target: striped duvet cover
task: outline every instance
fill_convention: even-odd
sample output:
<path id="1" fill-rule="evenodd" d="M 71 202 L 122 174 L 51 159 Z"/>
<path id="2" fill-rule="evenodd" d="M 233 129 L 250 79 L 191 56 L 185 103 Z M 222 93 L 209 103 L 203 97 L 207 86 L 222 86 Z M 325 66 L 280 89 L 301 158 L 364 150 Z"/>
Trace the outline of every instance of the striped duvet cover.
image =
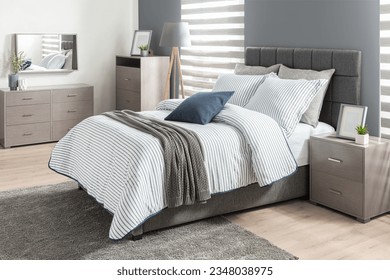
<path id="1" fill-rule="evenodd" d="M 77 180 L 86 190 L 93 197 L 114 215 L 108 237 L 115 240 L 123 238 L 144 221 L 166 207 L 166 201 L 164 187 L 164 161 L 161 147 L 158 140 L 152 136 L 136 130 L 102 115 L 88 118 L 76 126 L 64 137 L 59 141 L 53 150 L 49 164 L 53 170 Z M 205 151 L 205 162 L 211 194 L 225 192 L 257 182 L 262 187 L 293 173 L 297 167 L 283 133 L 276 122 L 265 115 L 233 105 L 228 104 L 210 124 L 203 125 L 175 122 L 174 123 L 197 133 Z M 160 103 L 156 111 L 142 112 L 146 115 L 163 119 L 180 104 L 181 100 L 166 100 Z"/>

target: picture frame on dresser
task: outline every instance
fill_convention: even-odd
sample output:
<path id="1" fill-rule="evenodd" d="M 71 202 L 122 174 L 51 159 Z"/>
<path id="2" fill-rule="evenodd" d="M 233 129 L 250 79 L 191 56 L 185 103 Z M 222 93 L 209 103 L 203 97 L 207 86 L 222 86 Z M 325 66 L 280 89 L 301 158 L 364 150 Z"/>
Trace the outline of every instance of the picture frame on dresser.
<path id="1" fill-rule="evenodd" d="M 356 135 L 356 126 L 365 126 L 367 111 L 367 106 L 354 105 L 346 104 L 341 104 L 340 109 L 336 133 L 336 137 L 345 139 L 354 140 Z"/>
<path id="2" fill-rule="evenodd" d="M 139 56 L 141 55 L 141 51 L 139 48 L 140 45 L 147 45 L 147 51 L 149 51 L 151 38 L 152 36 L 152 30 L 136 30 L 134 33 L 133 38 L 130 55 L 133 56 Z"/>

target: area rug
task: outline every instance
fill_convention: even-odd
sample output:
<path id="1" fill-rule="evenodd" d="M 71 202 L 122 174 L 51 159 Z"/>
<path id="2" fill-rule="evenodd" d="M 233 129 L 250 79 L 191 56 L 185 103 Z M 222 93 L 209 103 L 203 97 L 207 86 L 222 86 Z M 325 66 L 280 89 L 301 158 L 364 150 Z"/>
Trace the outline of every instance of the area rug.
<path id="1" fill-rule="evenodd" d="M 74 182 L 68 182 L 56 185 L 44 186 L 14 191 L 0 192 L 0 259 L 110 259 L 157 259 L 161 260 L 174 259 L 252 259 L 256 260 L 297 259 L 296 257 L 221 217 L 214 218 L 144 234 L 143 239 L 138 241 L 124 240 L 115 242 L 108 239 L 108 234 L 112 216 L 100 205 L 84 191 L 78 189 Z"/>

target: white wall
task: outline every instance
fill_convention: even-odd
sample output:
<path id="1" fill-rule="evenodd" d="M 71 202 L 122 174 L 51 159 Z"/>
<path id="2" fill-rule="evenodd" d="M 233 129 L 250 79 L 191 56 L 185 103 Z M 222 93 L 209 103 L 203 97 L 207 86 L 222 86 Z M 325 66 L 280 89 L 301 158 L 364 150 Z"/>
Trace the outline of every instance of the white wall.
<path id="1" fill-rule="evenodd" d="M 12 33 L 77 33 L 78 71 L 66 74 L 21 74 L 28 82 L 29 86 L 51 85 L 77 83 L 86 83 L 94 86 L 95 98 L 95 114 L 114 109 L 115 105 L 115 56 L 129 54 L 134 30 L 138 29 L 138 0 L 21 0 L 0 0 L 0 88 L 8 88 L 9 59 L 11 51 Z"/>

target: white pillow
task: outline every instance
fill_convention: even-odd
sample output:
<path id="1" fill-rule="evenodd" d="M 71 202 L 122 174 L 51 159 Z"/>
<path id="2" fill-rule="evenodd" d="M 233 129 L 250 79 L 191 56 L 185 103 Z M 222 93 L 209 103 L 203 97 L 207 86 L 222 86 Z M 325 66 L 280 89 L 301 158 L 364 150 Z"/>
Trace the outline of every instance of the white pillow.
<path id="1" fill-rule="evenodd" d="M 65 58 L 65 63 L 63 67 L 63 69 L 70 69 L 74 68 L 72 66 L 73 54 L 72 50 L 69 50 L 66 54 L 65 56 L 66 60 Z"/>
<path id="2" fill-rule="evenodd" d="M 228 102 L 232 104 L 244 107 L 249 101 L 256 91 L 260 84 L 262 84 L 268 75 L 243 75 L 227 74 L 219 77 L 212 91 L 233 91 L 235 92 Z"/>
<path id="3" fill-rule="evenodd" d="M 55 56 L 59 54 L 57 53 L 53 53 L 48 55 L 42 59 L 39 66 L 47 68 L 47 65 L 50 60 Z"/>
<path id="4" fill-rule="evenodd" d="M 49 69 L 60 69 L 64 66 L 66 57 L 62 54 L 58 54 L 52 58 L 47 64 L 46 68 Z"/>
<path id="5" fill-rule="evenodd" d="M 245 107 L 245 108 L 265 114 L 273 118 L 280 126 L 284 132 L 287 138 L 293 133 L 296 126 L 299 122 L 302 116 L 320 89 L 328 81 L 323 79 L 319 80 L 294 80 L 280 79 L 275 77 L 267 78 L 262 85 L 260 85 L 256 92 Z"/>

